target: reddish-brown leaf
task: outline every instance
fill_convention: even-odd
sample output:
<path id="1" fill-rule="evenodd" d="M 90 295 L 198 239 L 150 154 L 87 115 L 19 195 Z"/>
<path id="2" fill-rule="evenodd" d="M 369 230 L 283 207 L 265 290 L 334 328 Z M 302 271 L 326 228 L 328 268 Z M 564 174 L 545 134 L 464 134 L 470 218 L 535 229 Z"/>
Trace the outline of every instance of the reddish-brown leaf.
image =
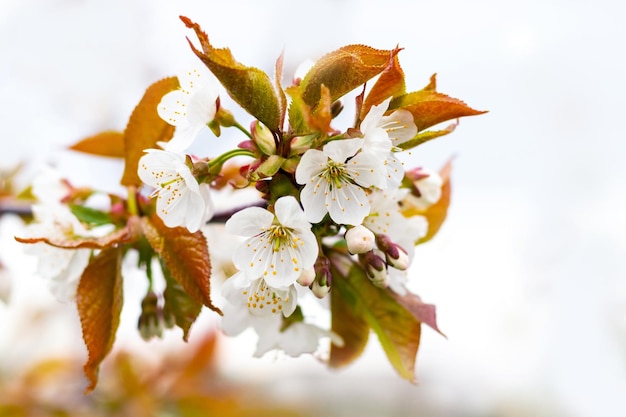
<path id="1" fill-rule="evenodd" d="M 214 48 L 209 41 L 207 34 L 198 25 L 182 15 L 181 19 L 187 27 L 194 30 L 201 44 L 202 51 L 198 50 L 189 40 L 190 46 L 194 52 L 219 80 L 233 100 L 249 113 L 260 121 L 272 131 L 279 131 L 281 115 L 279 100 L 274 89 L 272 82 L 267 74 L 257 68 L 246 66 L 236 61 L 228 48 Z"/>
<path id="2" fill-rule="evenodd" d="M 212 304 L 210 293 L 210 281 L 211 267 L 207 242 L 201 231 L 193 233 L 182 227 L 170 228 L 166 227 L 158 216 L 154 215 L 149 218 L 142 218 L 142 226 L 144 235 L 156 253 L 162 258 L 170 272 L 173 279 L 179 283 L 191 298 L 222 315 L 220 309 Z"/>
<path id="3" fill-rule="evenodd" d="M 88 359 L 84 366 L 84 372 L 90 383 L 84 392 L 88 393 L 93 390 L 97 384 L 100 365 L 112 348 L 119 323 L 123 300 L 122 278 L 121 273 L 122 250 L 120 247 L 104 249 L 92 259 L 82 274 L 77 290 L 76 303 L 81 323 L 83 339 L 88 351 Z"/>
<path id="4" fill-rule="evenodd" d="M 414 121 L 419 131 L 423 130 L 442 122 L 462 117 L 482 114 L 486 112 L 473 109 L 462 101 L 448 96 L 430 89 L 426 89 L 396 97 L 390 102 L 389 110 L 393 110 L 401 108 L 411 112 L 414 118 Z"/>
<path id="5" fill-rule="evenodd" d="M 89 237 L 73 236 L 36 237 L 29 238 L 15 237 L 15 240 L 22 243 L 33 243 L 44 242 L 52 246 L 68 249 L 77 249 L 81 248 L 94 249 L 103 249 L 115 246 L 121 243 L 128 243 L 132 239 L 132 235 L 128 227 L 124 227 L 104 236 L 96 238 Z"/>
<path id="6" fill-rule="evenodd" d="M 438 327 L 436 317 L 436 309 L 435 305 L 422 302 L 420 297 L 409 292 L 403 295 L 400 295 L 392 291 L 388 291 L 390 295 L 419 321 L 427 325 L 442 335 L 445 336 Z"/>
<path id="7" fill-rule="evenodd" d="M 143 97 L 132 113 L 124 132 L 124 151 L 125 167 L 121 183 L 125 186 L 140 186 L 142 183 L 138 176 L 137 170 L 139 159 L 143 156 L 146 149 L 155 148 L 160 141 L 166 142 L 170 140 L 174 133 L 174 127 L 168 124 L 160 118 L 157 112 L 157 105 L 165 94 L 179 87 L 179 83 L 177 77 L 169 77 L 152 84 L 146 91 Z"/>
<path id="8" fill-rule="evenodd" d="M 396 53 L 390 61 L 388 66 L 381 74 L 369 92 L 361 108 L 360 117 L 361 121 L 365 117 L 373 105 L 378 105 L 390 97 L 396 97 L 402 95 L 406 92 L 406 89 L 404 73 L 399 62 L 398 56 Z"/>
<path id="9" fill-rule="evenodd" d="M 392 57 L 398 53 L 400 49 L 388 50 L 380 50 L 362 45 L 347 45 L 324 56 L 316 62 L 303 79 L 299 87 L 302 92 L 302 97 L 306 104 L 313 106 L 319 103 L 322 85 L 326 86 L 330 92 L 331 101 L 334 101 L 366 82 L 387 68 Z"/>
<path id="10" fill-rule="evenodd" d="M 162 268 L 166 283 L 166 287 L 163 293 L 164 303 L 164 312 L 166 311 L 174 317 L 175 323 L 183 332 L 183 341 L 188 341 L 190 329 L 193 324 L 201 312 L 202 307 L 201 303 L 191 298 L 180 284 L 173 278 L 171 273 L 168 268 L 164 265 L 162 260 Z"/>
<path id="11" fill-rule="evenodd" d="M 124 157 L 124 135 L 122 132 L 112 131 L 106 131 L 83 139 L 68 148 L 68 149 L 93 155 L 109 157 L 122 158 Z"/>

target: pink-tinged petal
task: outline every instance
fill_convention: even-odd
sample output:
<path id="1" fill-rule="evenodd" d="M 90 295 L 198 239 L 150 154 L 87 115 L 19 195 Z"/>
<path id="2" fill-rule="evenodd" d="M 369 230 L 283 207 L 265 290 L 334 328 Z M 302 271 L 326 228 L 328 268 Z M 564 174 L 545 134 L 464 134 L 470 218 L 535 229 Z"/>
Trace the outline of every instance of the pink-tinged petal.
<path id="1" fill-rule="evenodd" d="M 323 151 L 327 156 L 337 163 L 344 163 L 349 158 L 355 155 L 362 147 L 364 143 L 364 140 L 360 138 L 355 138 L 351 139 L 342 139 L 331 141 L 324 146 Z"/>
<path id="2" fill-rule="evenodd" d="M 324 178 L 316 177 L 303 188 L 301 192 L 300 197 L 307 220 L 312 223 L 317 223 L 321 221 L 328 211 L 326 204 L 326 195 L 330 189 L 328 183 Z"/>
<path id="3" fill-rule="evenodd" d="M 328 196 L 326 200 L 330 216 L 336 223 L 341 224 L 356 225 L 361 224 L 363 220 L 369 213 L 370 208 L 366 193 L 361 187 L 351 184 L 345 184 L 340 188 L 334 188 Z"/>
<path id="4" fill-rule="evenodd" d="M 269 228 L 273 222 L 274 216 L 268 211 L 259 207 L 248 207 L 232 215 L 225 224 L 225 230 L 230 233 L 241 236 L 253 236 L 260 233 L 264 230 Z"/>
<path id="5" fill-rule="evenodd" d="M 318 175 L 327 166 L 328 158 L 324 152 L 314 149 L 310 149 L 302 156 L 295 173 L 297 183 L 302 184 L 307 184 L 310 180 Z"/>

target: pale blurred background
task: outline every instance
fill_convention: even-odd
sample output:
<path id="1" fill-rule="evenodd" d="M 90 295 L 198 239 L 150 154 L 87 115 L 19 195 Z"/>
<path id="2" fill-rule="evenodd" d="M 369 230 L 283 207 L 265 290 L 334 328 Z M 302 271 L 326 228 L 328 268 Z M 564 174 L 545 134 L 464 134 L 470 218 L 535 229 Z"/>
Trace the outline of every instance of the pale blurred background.
<path id="1" fill-rule="evenodd" d="M 72 182 L 115 190 L 120 168 L 115 162 L 92 159 L 62 150 L 79 139 L 106 129 L 122 129 L 146 86 L 195 62 L 184 37 L 193 35 L 177 17 L 183 14 L 200 24 L 216 47 L 229 46 L 238 61 L 273 73 L 274 61 L 284 49 L 287 75 L 302 62 L 347 44 L 361 43 L 382 49 L 403 47 L 400 57 L 410 91 L 418 90 L 436 71 L 439 90 L 489 114 L 463 119 L 455 133 L 420 147 L 414 153 L 415 163 L 437 169 L 454 155 L 453 198 L 449 218 L 438 238 L 418 249 L 411 288 L 438 308 L 439 323 L 447 339 L 425 328 L 417 363 L 417 387 L 397 378 L 373 336 L 365 355 L 349 368 L 331 372 L 310 356 L 294 360 L 275 355 L 253 360 L 253 339 L 222 340 L 219 368 L 229 380 L 257 384 L 273 400 L 306 407 L 320 415 L 399 416 L 531 416 L 616 417 L 626 415 L 626 163 L 626 137 L 622 125 L 626 87 L 624 3 L 610 0 L 442 1 L 344 1 L 74 0 L 0 0 L 0 168 L 7 169 L 24 160 L 29 168 L 43 162 L 54 163 Z M 0 228 L 0 258 L 12 273 L 12 295 L 8 305 L 0 305 L 0 377 L 50 354 L 73 352 L 85 357 L 74 307 L 52 302 L 41 281 L 32 275 L 33 265 L 11 240 L 18 223 L 7 217 Z M 177 338 L 145 344 L 133 333 L 144 283 L 139 278 L 127 292 L 119 345 L 150 353 L 185 348 Z"/>

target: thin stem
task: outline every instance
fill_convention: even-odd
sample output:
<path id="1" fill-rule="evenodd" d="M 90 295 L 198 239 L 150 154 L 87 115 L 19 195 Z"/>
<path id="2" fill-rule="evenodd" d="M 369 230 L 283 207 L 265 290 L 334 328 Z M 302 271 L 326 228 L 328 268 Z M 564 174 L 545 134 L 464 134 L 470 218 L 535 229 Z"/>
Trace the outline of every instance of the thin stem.
<path id="1" fill-rule="evenodd" d="M 253 152 L 247 149 L 237 148 L 226 152 L 222 154 L 208 162 L 208 166 L 210 171 L 217 166 L 220 170 L 223 164 L 228 160 L 234 157 L 239 156 L 244 156 L 253 157 L 255 156 Z"/>
<path id="2" fill-rule="evenodd" d="M 233 124 L 234 128 L 235 127 L 242 132 L 250 139 L 252 139 L 252 136 L 250 132 L 237 122 L 235 121 Z"/>

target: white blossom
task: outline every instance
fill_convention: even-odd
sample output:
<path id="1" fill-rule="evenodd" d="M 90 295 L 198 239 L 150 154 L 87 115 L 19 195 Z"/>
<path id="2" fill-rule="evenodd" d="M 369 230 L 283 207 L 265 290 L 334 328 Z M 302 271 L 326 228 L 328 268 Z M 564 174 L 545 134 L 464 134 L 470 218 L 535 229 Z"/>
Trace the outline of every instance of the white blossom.
<path id="1" fill-rule="evenodd" d="M 386 171 L 382 161 L 376 156 L 370 153 L 358 152 L 363 146 L 363 139 L 356 138 L 331 141 L 324 146 L 322 150 L 310 149 L 303 155 L 296 171 L 296 181 L 300 184 L 304 184 L 300 197 L 308 220 L 314 223 L 320 222 L 328 212 L 333 221 L 339 224 L 358 225 L 369 212 L 369 204 L 365 189 L 372 187 L 386 188 L 387 184 Z"/>
<path id="2" fill-rule="evenodd" d="M 59 172 L 46 166 L 33 180 L 32 191 L 38 202 L 32 205 L 34 221 L 25 226 L 20 238 L 44 238 L 61 241 L 77 237 L 100 237 L 112 231 L 113 225 L 106 225 L 91 229 L 87 229 L 61 200 L 70 192 L 70 187 L 61 177 Z M 24 251 L 28 254 L 36 256 L 37 260 L 37 274 L 48 281 L 51 292 L 59 301 L 66 302 L 73 300 L 75 296 L 78 283 L 83 271 L 88 264 L 91 252 L 89 249 L 68 249 L 55 247 L 43 242 L 25 244 Z"/>
<path id="3" fill-rule="evenodd" d="M 214 119 L 217 109 L 216 101 L 219 94 L 217 86 L 209 76 L 195 68 L 177 76 L 181 87 L 164 95 L 157 107 L 157 111 L 160 117 L 169 124 L 177 127 L 174 136 L 165 146 L 166 151 L 183 152 L 191 145 L 201 130 Z"/>
<path id="4" fill-rule="evenodd" d="M 421 238 L 425 236 L 428 230 L 428 223 L 426 217 L 418 215 L 406 217 L 400 212 L 399 203 L 408 193 L 409 189 L 395 189 L 391 190 L 376 190 L 369 195 L 371 208 L 370 213 L 364 220 L 363 225 L 376 234 L 386 234 L 392 242 L 404 249 L 408 261 L 403 259 L 404 264 L 411 265 L 414 255 L 415 243 Z M 386 283 L 395 293 L 406 294 L 407 271 L 391 267 L 387 269 L 387 278 Z M 375 249 L 379 256 L 386 258 L 385 254 Z"/>
<path id="5" fill-rule="evenodd" d="M 249 280 L 253 280 L 262 277 L 271 287 L 286 287 L 294 283 L 305 270 L 312 268 L 319 251 L 317 240 L 311 229 L 311 225 L 307 220 L 297 200 L 291 196 L 286 196 L 278 199 L 274 206 L 274 213 L 259 207 L 249 207 L 234 214 L 226 223 L 226 230 L 231 233 L 248 238 L 234 251 L 233 260 L 236 267 L 245 273 Z"/>
<path id="6" fill-rule="evenodd" d="M 270 287 L 261 279 L 250 282 L 241 271 L 226 280 L 222 287 L 222 294 L 227 302 L 222 308 L 221 328 L 228 336 L 236 336 L 248 328 L 252 328 L 258 335 L 258 341 L 254 356 L 259 357 L 271 350 L 279 350 L 291 356 L 298 356 L 305 353 L 314 353 L 317 349 L 322 338 L 329 338 L 339 346 L 343 345 L 342 338 L 330 331 L 309 323 L 297 322 L 290 323 L 287 328 L 283 328 L 284 324 L 283 317 L 289 317 L 297 306 L 297 292 L 294 285 L 279 289 Z"/>
<path id="7" fill-rule="evenodd" d="M 413 117 L 411 113 L 405 110 L 397 110 L 393 112 L 388 116 L 383 116 L 388 108 L 391 97 L 380 104 L 372 106 L 369 111 L 360 124 L 360 129 L 363 135 L 364 142 L 363 151 L 377 156 L 381 158 L 386 168 L 388 183 L 389 187 L 397 187 L 401 182 L 404 175 L 404 170 L 402 162 L 394 156 L 392 150 L 400 144 L 413 138 L 417 133 L 417 128 L 413 121 Z"/>
<path id="8" fill-rule="evenodd" d="M 262 278 L 258 278 L 252 281 L 247 278 L 243 272 L 239 272 L 227 279 L 222 288 L 222 294 L 227 301 L 234 305 L 239 306 L 248 311 L 250 315 L 258 317 L 263 317 L 281 314 L 286 317 L 291 316 L 297 305 L 297 292 L 293 284 L 287 287 L 272 287 Z"/>
<path id="9" fill-rule="evenodd" d="M 438 202 L 442 194 L 443 180 L 441 176 L 436 172 L 426 168 L 421 168 L 415 171 L 420 178 L 414 181 L 414 185 L 419 191 L 419 197 L 412 194 L 407 195 L 406 198 L 409 202 L 411 204 L 420 210 L 425 210 L 432 205 Z"/>
<path id="10" fill-rule="evenodd" d="M 207 221 L 213 216 L 214 211 L 207 184 L 198 184 L 186 162 L 186 158 L 184 154 L 164 150 L 148 149 L 146 154 L 139 159 L 138 175 L 145 184 L 155 188 L 153 195 L 157 197 L 156 212 L 168 227 L 184 226 L 191 232 L 195 232 Z"/>

